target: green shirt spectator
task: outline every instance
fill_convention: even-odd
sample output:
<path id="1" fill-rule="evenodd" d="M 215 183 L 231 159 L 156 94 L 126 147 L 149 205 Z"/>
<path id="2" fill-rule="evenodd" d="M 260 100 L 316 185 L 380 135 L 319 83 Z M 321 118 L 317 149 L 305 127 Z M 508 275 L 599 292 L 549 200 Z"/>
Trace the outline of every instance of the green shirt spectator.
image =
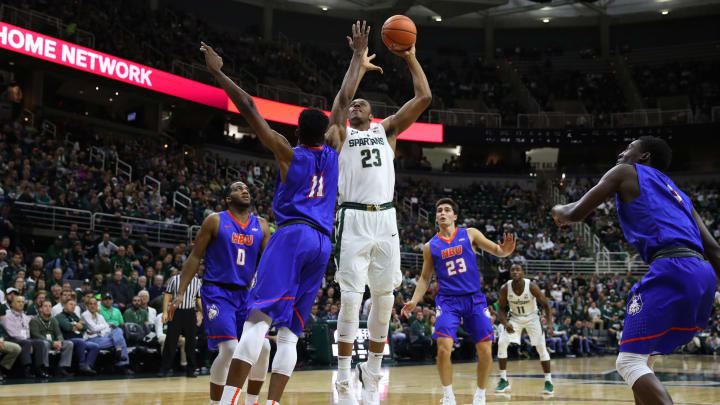
<path id="1" fill-rule="evenodd" d="M 57 318 L 49 317 L 45 320 L 40 314 L 32 318 L 29 325 L 30 327 L 30 338 L 37 339 L 47 340 L 51 343 L 55 341 L 63 341 L 64 338 Z"/>
<path id="2" fill-rule="evenodd" d="M 114 324 L 116 326 L 121 326 L 124 322 L 124 320 L 120 310 L 112 306 L 113 302 L 112 294 L 105 293 L 102 298 L 102 304 L 100 307 L 100 312 L 106 322 Z"/>
<path id="3" fill-rule="evenodd" d="M 140 306 L 141 302 L 140 297 L 134 296 L 132 300 L 132 306 L 126 309 L 124 315 L 124 321 L 127 323 L 134 323 L 142 326 L 148 322 L 148 311 Z"/>
<path id="4" fill-rule="evenodd" d="M 110 264 L 112 269 L 121 268 L 124 276 L 129 277 L 133 269 L 131 264 L 132 260 L 126 255 L 126 250 L 124 246 L 119 246 L 117 254 L 110 259 Z"/>

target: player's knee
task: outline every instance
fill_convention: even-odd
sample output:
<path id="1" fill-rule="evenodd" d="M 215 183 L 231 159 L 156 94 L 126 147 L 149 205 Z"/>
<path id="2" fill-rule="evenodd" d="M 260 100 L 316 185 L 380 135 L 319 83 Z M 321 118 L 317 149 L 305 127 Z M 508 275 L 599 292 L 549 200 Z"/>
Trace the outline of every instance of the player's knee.
<path id="1" fill-rule="evenodd" d="M 358 322 L 360 310 L 362 303 L 363 294 L 362 293 L 347 291 L 343 291 L 341 294 L 341 305 L 338 317 L 338 321 L 349 322 Z"/>
<path id="2" fill-rule="evenodd" d="M 489 341 L 484 341 L 476 343 L 476 347 L 477 353 L 479 358 L 490 356 L 492 356 L 492 341 L 487 340 Z"/>
<path id="3" fill-rule="evenodd" d="M 252 381 L 264 381 L 266 376 L 269 363 L 269 359 L 271 350 L 270 344 L 268 339 L 265 339 L 262 348 L 259 358 L 255 365 L 251 368 L 250 373 L 248 379 Z"/>
<path id="4" fill-rule="evenodd" d="M 277 340 L 277 352 L 274 358 L 272 368 L 272 372 L 290 377 L 295 366 L 297 358 L 297 353 L 296 348 L 298 337 L 291 331 L 288 328 L 284 327 L 278 331 Z"/>
<path id="5" fill-rule="evenodd" d="M 454 340 L 447 338 L 438 338 L 436 342 L 437 342 L 437 353 L 438 357 L 449 358 L 451 357 Z"/>
<path id="6" fill-rule="evenodd" d="M 616 360 L 616 368 L 618 372 L 631 389 L 635 383 L 639 379 L 644 375 L 654 373 L 648 366 L 648 355 L 644 355 L 624 352 L 620 352 Z"/>
<path id="7" fill-rule="evenodd" d="M 547 344 L 543 341 L 535 346 L 537 351 L 538 352 L 540 361 L 549 361 L 550 359 L 550 355 L 547 349 Z"/>
<path id="8" fill-rule="evenodd" d="M 235 350 L 237 346 L 237 341 L 233 339 L 221 342 L 218 346 L 219 350 L 218 356 L 214 360 L 210 370 L 210 383 L 217 385 L 225 385 L 228 372 Z"/>
<path id="9" fill-rule="evenodd" d="M 368 320 L 368 329 L 371 341 L 380 342 L 386 342 L 389 326 L 389 322 L 394 302 L 394 297 L 391 291 L 383 295 L 371 294 L 372 303 L 370 313 Z"/>

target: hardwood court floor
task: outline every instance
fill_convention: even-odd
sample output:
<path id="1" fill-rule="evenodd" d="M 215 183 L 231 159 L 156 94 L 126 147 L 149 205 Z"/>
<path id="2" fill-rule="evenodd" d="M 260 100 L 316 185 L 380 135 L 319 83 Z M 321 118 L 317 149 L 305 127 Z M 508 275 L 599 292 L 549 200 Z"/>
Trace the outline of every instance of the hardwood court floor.
<path id="1" fill-rule="evenodd" d="M 513 391 L 507 394 L 496 394 L 492 391 L 497 381 L 497 361 L 494 365 L 487 397 L 488 404 L 537 404 L 558 405 L 633 404 L 631 391 L 614 371 L 614 357 L 552 360 L 555 392 L 553 396 L 542 395 L 543 380 L 539 361 L 509 361 L 508 372 Z M 180 377 L 163 379 L 144 378 L 7 385 L 0 386 L 0 404 L 27 405 L 45 404 L 49 405 L 88 404 L 127 405 L 185 404 L 204 405 L 208 403 L 208 376 L 192 379 Z M 668 388 L 676 404 L 720 404 L 720 359 L 707 356 L 678 356 L 661 358 L 655 365 L 656 373 Z M 438 405 L 442 394 L 435 366 L 427 365 L 387 368 L 382 383 L 382 404 Z M 332 390 L 335 373 L 331 370 L 296 372 L 288 385 L 282 405 L 336 404 L 336 397 Z M 474 364 L 461 364 L 454 367 L 454 389 L 458 404 L 471 404 L 475 378 Z M 264 389 L 260 403 L 264 403 L 266 398 Z"/>

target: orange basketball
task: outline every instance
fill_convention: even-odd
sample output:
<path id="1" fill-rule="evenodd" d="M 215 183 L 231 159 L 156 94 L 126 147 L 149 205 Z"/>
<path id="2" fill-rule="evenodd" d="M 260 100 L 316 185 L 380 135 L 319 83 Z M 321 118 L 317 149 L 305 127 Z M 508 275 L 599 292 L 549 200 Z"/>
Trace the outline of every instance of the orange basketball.
<path id="1" fill-rule="evenodd" d="M 382 41 L 391 51 L 403 51 L 411 48 L 416 42 L 417 29 L 414 23 L 409 17 L 402 15 L 394 15 L 386 20 L 382 28 Z"/>

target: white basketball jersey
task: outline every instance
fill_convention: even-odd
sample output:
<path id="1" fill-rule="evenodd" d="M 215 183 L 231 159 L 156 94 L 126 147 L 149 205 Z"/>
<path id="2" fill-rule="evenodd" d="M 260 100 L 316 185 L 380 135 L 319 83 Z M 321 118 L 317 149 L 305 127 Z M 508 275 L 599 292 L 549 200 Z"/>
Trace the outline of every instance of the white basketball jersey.
<path id="1" fill-rule="evenodd" d="M 523 318 L 532 315 L 538 316 L 538 310 L 536 298 L 530 292 L 530 279 L 524 279 L 524 287 L 523 292 L 519 295 L 515 294 L 512 287 L 512 279 L 506 283 L 508 293 L 507 297 L 510 309 L 511 317 Z"/>
<path id="2" fill-rule="evenodd" d="M 380 204 L 392 202 L 394 196 L 395 174 L 393 162 L 394 158 L 394 153 L 387 139 L 384 128 L 378 123 L 372 123 L 368 131 L 361 131 L 350 127 L 346 128 L 347 136 L 339 155 L 338 203 L 349 202 L 365 204 Z"/>

